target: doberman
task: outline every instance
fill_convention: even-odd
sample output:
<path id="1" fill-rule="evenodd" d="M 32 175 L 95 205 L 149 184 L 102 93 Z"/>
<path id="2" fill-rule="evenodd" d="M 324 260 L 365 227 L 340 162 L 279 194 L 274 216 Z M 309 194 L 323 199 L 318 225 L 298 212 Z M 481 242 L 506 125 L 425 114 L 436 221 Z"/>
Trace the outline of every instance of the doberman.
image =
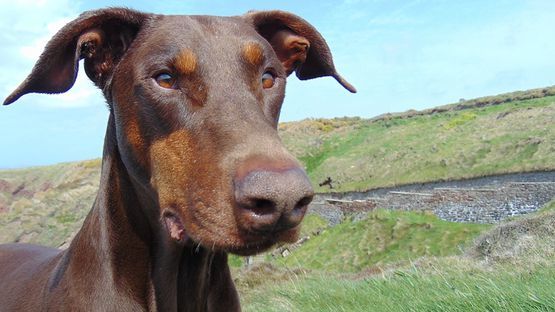
<path id="1" fill-rule="evenodd" d="M 252 11 L 242 16 L 228 17 L 154 15 L 117 7 L 86 12 L 65 26 L 51 39 L 29 76 L 5 101 L 6 106 L 27 93 L 61 93 L 71 88 L 76 79 L 79 61 L 83 58 L 86 75 L 103 91 L 110 110 L 103 153 L 100 188 L 92 209 L 68 249 L 62 250 L 23 244 L 8 244 L 0 247 L 0 311 L 236 311 L 241 309 L 227 262 L 227 253 L 250 255 L 267 249 L 277 242 L 290 242 L 296 239 L 300 223 L 313 196 L 312 186 L 300 165 L 285 149 L 278 136 L 277 125 L 284 94 L 286 77 L 293 72 L 302 80 L 330 75 L 352 93 L 356 90 L 336 72 L 328 46 L 316 29 L 298 16 L 282 11 Z"/>

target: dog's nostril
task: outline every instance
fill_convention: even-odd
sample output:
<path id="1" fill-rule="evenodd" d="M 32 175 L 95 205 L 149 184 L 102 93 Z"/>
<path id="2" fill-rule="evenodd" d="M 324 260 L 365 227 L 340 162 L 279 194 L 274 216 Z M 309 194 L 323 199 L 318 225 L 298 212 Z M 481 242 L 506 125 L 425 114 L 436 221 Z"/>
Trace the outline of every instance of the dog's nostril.
<path id="1" fill-rule="evenodd" d="M 243 229 L 249 231 L 270 233 L 288 230 L 298 225 L 301 221 L 314 194 L 306 174 L 299 168 L 294 168 L 276 171 L 258 170 L 252 170 L 246 174 L 242 174 L 234 180 L 236 208 L 237 225 Z"/>
<path id="2" fill-rule="evenodd" d="M 298 203 L 294 206 L 294 210 L 297 210 L 305 208 L 311 202 L 313 198 L 313 196 L 306 196 L 297 202 Z"/>
<path id="3" fill-rule="evenodd" d="M 245 207 L 258 215 L 265 215 L 274 213 L 276 210 L 276 206 L 274 202 L 270 200 L 264 199 L 254 199 L 251 205 L 247 207 Z"/>

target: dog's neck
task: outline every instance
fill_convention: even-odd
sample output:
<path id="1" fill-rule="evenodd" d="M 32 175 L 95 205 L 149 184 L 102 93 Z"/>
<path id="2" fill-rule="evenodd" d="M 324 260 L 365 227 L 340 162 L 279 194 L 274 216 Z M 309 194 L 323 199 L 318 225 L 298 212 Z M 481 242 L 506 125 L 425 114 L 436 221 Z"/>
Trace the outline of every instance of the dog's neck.
<path id="1" fill-rule="evenodd" d="M 117 304 L 124 312 L 122 305 L 126 305 L 134 311 L 138 308 L 156 311 L 180 311 L 239 310 L 239 304 L 228 266 L 226 253 L 212 251 L 192 243 L 179 244 L 171 240 L 162 226 L 153 227 L 147 220 L 149 212 L 159 211 L 145 206 L 153 204 L 140 196 L 119 155 L 115 135 L 115 126 L 111 115 L 109 121 L 103 157 L 100 188 L 94 204 L 81 229 L 64 255 L 50 281 L 50 288 L 56 288 L 65 274 L 75 275 L 71 281 L 90 281 L 90 289 L 83 289 L 84 292 L 96 291 L 107 305 Z M 109 299 L 110 292 L 104 294 L 102 289 L 117 289 L 119 294 Z M 226 307 L 218 307 L 218 302 L 227 302 Z M 153 216 L 156 223 L 160 217 Z"/>

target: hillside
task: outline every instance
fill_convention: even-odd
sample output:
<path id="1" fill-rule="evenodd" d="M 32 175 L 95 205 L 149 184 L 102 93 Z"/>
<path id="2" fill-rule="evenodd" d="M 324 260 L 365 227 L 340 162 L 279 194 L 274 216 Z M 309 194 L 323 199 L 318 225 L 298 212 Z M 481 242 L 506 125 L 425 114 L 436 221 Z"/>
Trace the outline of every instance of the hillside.
<path id="1" fill-rule="evenodd" d="M 356 272 L 369 268 L 382 266 L 389 263 L 407 261 L 425 256 L 444 256 L 457 254 L 480 233 L 490 227 L 489 225 L 465 223 L 455 223 L 440 220 L 433 214 L 398 211 L 378 210 L 366 214 L 362 220 L 348 219 L 335 226 L 323 229 L 320 234 L 309 240 L 287 257 L 278 257 L 274 262 L 280 266 L 293 267 L 297 266 L 308 269 L 323 270 L 330 272 Z M 343 246 L 342 251 L 338 251 L 337 246 Z"/>
<path id="2" fill-rule="evenodd" d="M 419 311 L 552 311 L 555 306 L 555 296 L 553 292 L 555 285 L 555 200 L 539 212 L 504 223 L 484 232 L 472 243 L 454 256 L 412 258 L 408 261 L 399 262 L 392 259 L 384 265 L 360 267 L 348 274 L 330 270 L 314 270 L 310 261 L 302 258 L 306 256 L 325 258 L 326 263 L 344 263 L 352 269 L 347 259 L 359 253 L 361 245 L 366 245 L 365 240 L 346 239 L 342 231 L 330 232 L 321 249 L 332 248 L 325 256 L 314 252 L 304 253 L 313 248 L 307 244 L 294 252 L 298 263 L 290 262 L 287 270 L 265 264 L 240 272 L 238 280 L 242 301 L 247 311 Z M 359 231 L 346 231 L 351 234 L 363 232 L 365 220 L 359 220 Z M 409 243 L 418 244 L 422 237 L 409 237 Z M 365 230 L 374 229 L 379 236 L 386 232 L 371 226 Z M 330 240 L 340 241 L 341 245 L 324 244 Z M 397 248 L 389 248 L 390 255 L 398 254 Z M 431 234 L 425 238 L 441 242 Z M 409 252 L 412 248 L 403 245 L 404 251 Z M 404 215 L 405 220 L 411 213 Z"/>
<path id="3" fill-rule="evenodd" d="M 384 115 L 372 119 L 346 118 L 307 120 L 280 124 L 280 132 L 283 142 L 304 164 L 317 192 L 330 192 L 328 186 L 318 187 L 318 183 L 329 177 L 333 178 L 334 191 L 358 190 L 416 182 L 457 179 L 511 172 L 555 169 L 555 127 L 549 126 L 555 124 L 555 87 L 551 87 L 476 99 L 426 110 Z M 32 242 L 54 246 L 62 245 L 79 226 L 92 204 L 99 181 L 100 160 L 88 161 L 14 170 L 0 170 L 0 242 L 19 241 Z"/>
<path id="4" fill-rule="evenodd" d="M 30 242 L 49 246 L 58 247 L 69 241 L 70 236 L 80 228 L 82 221 L 92 206 L 100 180 L 100 160 L 95 160 L 81 162 L 57 164 L 52 166 L 0 171 L 0 242 Z"/>
<path id="5" fill-rule="evenodd" d="M 283 141 L 304 164 L 310 177 L 318 192 L 330 192 L 328 186 L 317 187 L 330 176 L 336 191 L 362 190 L 379 187 L 399 185 L 408 183 L 458 179 L 513 172 L 546 170 L 555 168 L 555 116 L 555 96 L 474 106 L 458 110 L 455 105 L 450 109 L 428 110 L 428 114 L 415 112 L 382 117 L 377 119 L 339 118 L 330 120 L 318 119 L 280 124 Z"/>

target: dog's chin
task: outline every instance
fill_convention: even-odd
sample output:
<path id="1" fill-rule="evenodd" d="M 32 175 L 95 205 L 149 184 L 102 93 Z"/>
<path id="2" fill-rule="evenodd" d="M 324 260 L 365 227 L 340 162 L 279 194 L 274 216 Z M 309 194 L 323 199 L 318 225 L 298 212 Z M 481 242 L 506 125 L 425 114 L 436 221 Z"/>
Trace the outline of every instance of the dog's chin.
<path id="1" fill-rule="evenodd" d="M 299 234 L 299 227 L 297 227 L 286 231 L 275 233 L 265 236 L 261 236 L 256 239 L 251 238 L 255 235 L 250 234 L 243 237 L 240 244 L 231 247 L 226 249 L 227 252 L 242 256 L 249 256 L 257 254 L 266 251 L 278 243 L 293 243 L 297 241 Z"/>
<path id="2" fill-rule="evenodd" d="M 241 256 L 248 256 L 255 255 L 270 249 L 272 246 L 276 244 L 276 242 L 274 241 L 266 241 L 261 243 L 253 244 L 247 244 L 243 246 L 234 246 L 225 250 L 227 252 Z"/>
<path id="3" fill-rule="evenodd" d="M 229 235 L 226 239 L 222 237 L 196 235 L 190 232 L 182 235 L 187 238 L 180 243 L 202 246 L 213 251 L 221 251 L 242 256 L 248 256 L 258 254 L 267 250 L 279 243 L 294 243 L 298 240 L 300 225 L 295 228 L 279 232 L 262 234 L 260 233 L 245 232 L 233 235 Z M 168 227 L 170 236 L 177 236 L 174 232 L 172 227 Z M 228 237 L 233 237 L 232 240 Z"/>

